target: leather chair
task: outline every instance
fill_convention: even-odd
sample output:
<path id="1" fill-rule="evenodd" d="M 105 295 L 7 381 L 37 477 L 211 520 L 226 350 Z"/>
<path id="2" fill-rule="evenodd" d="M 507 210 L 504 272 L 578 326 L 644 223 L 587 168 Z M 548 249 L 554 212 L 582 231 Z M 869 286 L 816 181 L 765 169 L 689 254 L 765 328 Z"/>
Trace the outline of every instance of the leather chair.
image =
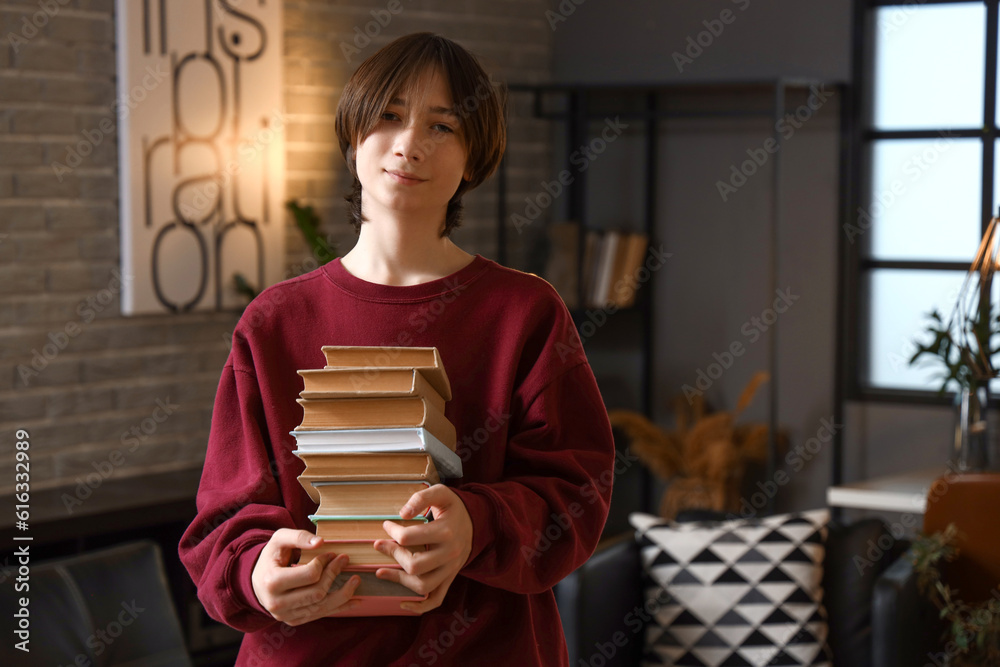
<path id="1" fill-rule="evenodd" d="M 17 629 L 20 598 L 28 598 L 29 653 L 15 648 L 21 638 L 9 631 L 0 646 L 0 664 L 7 665 L 169 667 L 190 667 L 191 663 L 170 594 L 159 547 L 152 541 L 142 540 L 66 558 L 28 564 L 27 589 L 17 590 L 19 564 L 15 555 L 6 580 L 0 588 L 0 613 L 10 628 Z"/>

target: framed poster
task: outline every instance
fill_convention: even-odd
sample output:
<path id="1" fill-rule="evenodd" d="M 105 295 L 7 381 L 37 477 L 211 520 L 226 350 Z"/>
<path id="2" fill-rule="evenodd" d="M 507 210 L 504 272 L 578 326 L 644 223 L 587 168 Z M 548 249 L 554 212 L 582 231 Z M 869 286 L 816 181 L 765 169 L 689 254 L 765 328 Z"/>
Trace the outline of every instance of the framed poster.
<path id="1" fill-rule="evenodd" d="M 120 212 L 123 314 L 172 313 L 237 308 L 246 300 L 235 291 L 235 276 L 239 272 L 257 291 L 281 279 L 284 260 L 284 117 L 282 87 L 282 5 L 280 0 L 229 1 L 225 0 L 117 0 L 118 95 L 115 105 L 119 121 Z"/>

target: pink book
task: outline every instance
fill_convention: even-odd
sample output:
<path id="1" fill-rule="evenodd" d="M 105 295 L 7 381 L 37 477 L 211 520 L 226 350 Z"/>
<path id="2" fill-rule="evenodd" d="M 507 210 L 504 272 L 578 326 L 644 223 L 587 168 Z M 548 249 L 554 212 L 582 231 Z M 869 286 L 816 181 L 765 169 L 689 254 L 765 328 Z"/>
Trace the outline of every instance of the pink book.
<path id="1" fill-rule="evenodd" d="M 363 570 L 350 567 L 339 574 L 334 582 L 333 587 L 342 587 L 355 573 L 362 579 L 351 600 L 362 603 L 349 611 L 337 613 L 333 616 L 355 616 L 359 617 L 374 616 L 414 616 L 419 614 L 400 608 L 400 603 L 406 601 L 415 602 L 426 599 L 427 595 L 420 595 L 401 584 L 376 578 L 375 570 Z M 398 565 L 395 569 L 401 569 Z"/>

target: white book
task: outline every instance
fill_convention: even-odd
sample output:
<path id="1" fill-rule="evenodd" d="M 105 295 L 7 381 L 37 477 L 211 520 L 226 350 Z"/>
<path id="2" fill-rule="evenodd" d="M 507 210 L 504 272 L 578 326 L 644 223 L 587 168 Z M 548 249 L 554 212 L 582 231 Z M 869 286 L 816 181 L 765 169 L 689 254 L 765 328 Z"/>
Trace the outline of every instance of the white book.
<path id="1" fill-rule="evenodd" d="M 437 469 L 439 476 L 443 478 L 457 478 L 463 475 L 462 462 L 458 455 L 424 428 L 389 428 L 385 429 L 360 429 L 293 431 L 289 433 L 296 438 L 297 449 L 292 453 L 336 453 L 367 452 L 372 453 L 423 452 L 431 456 Z"/>
<path id="2" fill-rule="evenodd" d="M 607 296 L 610 290 L 611 284 L 613 278 L 612 274 L 620 238 L 620 234 L 616 231 L 607 231 L 603 237 L 598 255 L 597 275 L 591 296 L 591 306 L 601 308 L 608 305 Z"/>

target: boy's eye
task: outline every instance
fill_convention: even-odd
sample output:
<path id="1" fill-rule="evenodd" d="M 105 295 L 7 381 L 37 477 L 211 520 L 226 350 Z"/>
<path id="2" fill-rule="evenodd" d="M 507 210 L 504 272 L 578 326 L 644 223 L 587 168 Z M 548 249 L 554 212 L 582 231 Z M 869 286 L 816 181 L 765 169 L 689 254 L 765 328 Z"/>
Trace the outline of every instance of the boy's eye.
<path id="1" fill-rule="evenodd" d="M 392 112 L 387 111 L 382 114 L 381 118 L 384 120 L 399 120 L 399 116 Z"/>
<path id="2" fill-rule="evenodd" d="M 450 127 L 443 124 L 436 124 L 432 127 L 437 131 L 445 133 L 452 133 L 455 131 Z"/>

